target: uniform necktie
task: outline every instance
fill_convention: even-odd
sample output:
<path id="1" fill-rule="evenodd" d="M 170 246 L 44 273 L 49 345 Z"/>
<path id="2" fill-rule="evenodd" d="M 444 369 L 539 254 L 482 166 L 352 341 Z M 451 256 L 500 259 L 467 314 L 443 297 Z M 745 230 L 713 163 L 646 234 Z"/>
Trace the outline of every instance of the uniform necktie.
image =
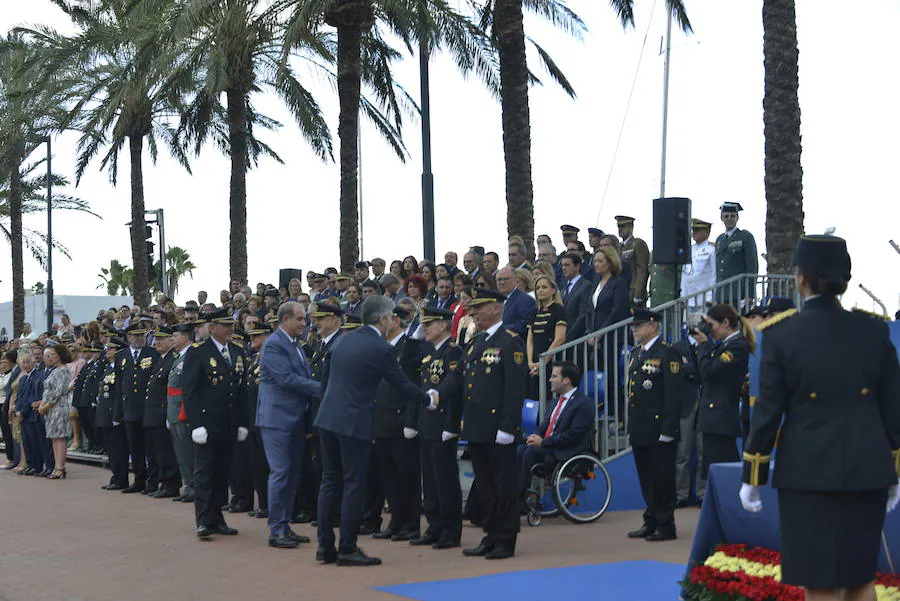
<path id="1" fill-rule="evenodd" d="M 141 351 L 137 350 L 134 350 L 133 352 L 134 362 L 136 363 L 138 362 L 139 352 Z"/>
<path id="2" fill-rule="evenodd" d="M 223 346 L 222 351 L 222 355 L 225 361 L 228 365 L 230 368 L 232 365 L 230 354 L 227 346 Z"/>
<path id="3" fill-rule="evenodd" d="M 564 296 L 564 299 L 568 297 L 573 287 L 573 283 L 571 280 L 567 285 Z"/>
<path id="4" fill-rule="evenodd" d="M 563 405 L 567 397 L 566 395 L 562 395 L 559 399 L 557 404 L 552 414 L 546 431 L 545 430 L 544 439 L 552 435 L 555 425 L 557 421 Z"/>

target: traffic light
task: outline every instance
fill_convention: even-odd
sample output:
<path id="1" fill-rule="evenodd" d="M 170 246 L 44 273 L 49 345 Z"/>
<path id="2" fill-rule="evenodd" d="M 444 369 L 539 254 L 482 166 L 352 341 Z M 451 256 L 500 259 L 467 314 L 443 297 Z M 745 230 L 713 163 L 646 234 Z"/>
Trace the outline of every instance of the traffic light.
<path id="1" fill-rule="evenodd" d="M 152 229 L 150 225 L 145 225 L 146 250 L 148 267 L 148 280 L 153 281 L 155 276 L 154 263 L 155 252 L 154 251 L 155 246 L 153 241 L 151 239 L 153 235 Z"/>

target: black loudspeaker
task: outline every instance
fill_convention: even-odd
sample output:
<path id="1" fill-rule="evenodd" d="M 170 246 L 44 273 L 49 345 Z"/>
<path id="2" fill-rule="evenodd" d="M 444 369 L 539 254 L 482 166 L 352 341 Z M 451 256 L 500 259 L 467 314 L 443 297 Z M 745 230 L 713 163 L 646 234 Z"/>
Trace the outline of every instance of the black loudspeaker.
<path id="1" fill-rule="evenodd" d="M 673 197 L 653 199 L 653 260 L 654 264 L 671 265 L 691 263 L 691 200 L 687 198 Z"/>
<path id="2" fill-rule="evenodd" d="M 287 287 L 291 279 L 295 278 L 301 281 L 301 285 L 303 284 L 302 275 L 302 270 L 298 269 L 289 268 L 279 269 L 279 287 Z"/>

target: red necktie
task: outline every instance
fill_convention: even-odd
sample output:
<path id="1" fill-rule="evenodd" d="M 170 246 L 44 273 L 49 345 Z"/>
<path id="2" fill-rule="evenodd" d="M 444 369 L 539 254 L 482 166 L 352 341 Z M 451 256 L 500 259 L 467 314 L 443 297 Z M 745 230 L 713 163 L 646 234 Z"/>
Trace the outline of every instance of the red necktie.
<path id="1" fill-rule="evenodd" d="M 551 418 L 544 436 L 545 439 L 552 435 L 555 425 L 561 411 L 563 405 L 566 399 L 566 395 L 559 398 L 559 400 L 551 416 Z"/>

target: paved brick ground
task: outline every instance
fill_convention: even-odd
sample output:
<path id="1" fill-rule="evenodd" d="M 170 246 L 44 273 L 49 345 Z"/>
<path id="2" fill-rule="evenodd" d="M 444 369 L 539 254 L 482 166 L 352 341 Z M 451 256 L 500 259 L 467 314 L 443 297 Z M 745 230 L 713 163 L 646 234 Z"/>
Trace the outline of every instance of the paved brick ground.
<path id="1" fill-rule="evenodd" d="M 384 566 L 373 568 L 343 568 L 315 564 L 312 544 L 296 550 L 268 549 L 265 522 L 240 514 L 231 516 L 228 524 L 239 529 L 241 535 L 202 542 L 194 537 L 192 505 L 100 490 L 108 475 L 101 468 L 70 464 L 67 481 L 50 481 L 0 472 L 0 538 L 0 601 L 206 601 L 213 599 L 260 601 L 296 599 L 384 601 L 396 597 L 369 589 L 375 586 L 476 576 L 500 572 L 639 559 L 685 563 L 699 512 L 692 509 L 677 512 L 680 540 L 656 544 L 625 539 L 624 532 L 640 524 L 639 512 L 611 512 L 593 525 L 572 525 L 561 519 L 547 520 L 538 528 L 523 527 L 515 559 L 496 562 L 462 557 L 458 549 L 444 551 L 420 550 L 401 543 L 366 540 L 360 542 L 368 553 L 382 557 Z M 463 545 L 475 545 L 480 538 L 480 530 L 468 526 L 463 533 Z M 297 525 L 294 530 L 314 537 L 313 528 Z"/>

